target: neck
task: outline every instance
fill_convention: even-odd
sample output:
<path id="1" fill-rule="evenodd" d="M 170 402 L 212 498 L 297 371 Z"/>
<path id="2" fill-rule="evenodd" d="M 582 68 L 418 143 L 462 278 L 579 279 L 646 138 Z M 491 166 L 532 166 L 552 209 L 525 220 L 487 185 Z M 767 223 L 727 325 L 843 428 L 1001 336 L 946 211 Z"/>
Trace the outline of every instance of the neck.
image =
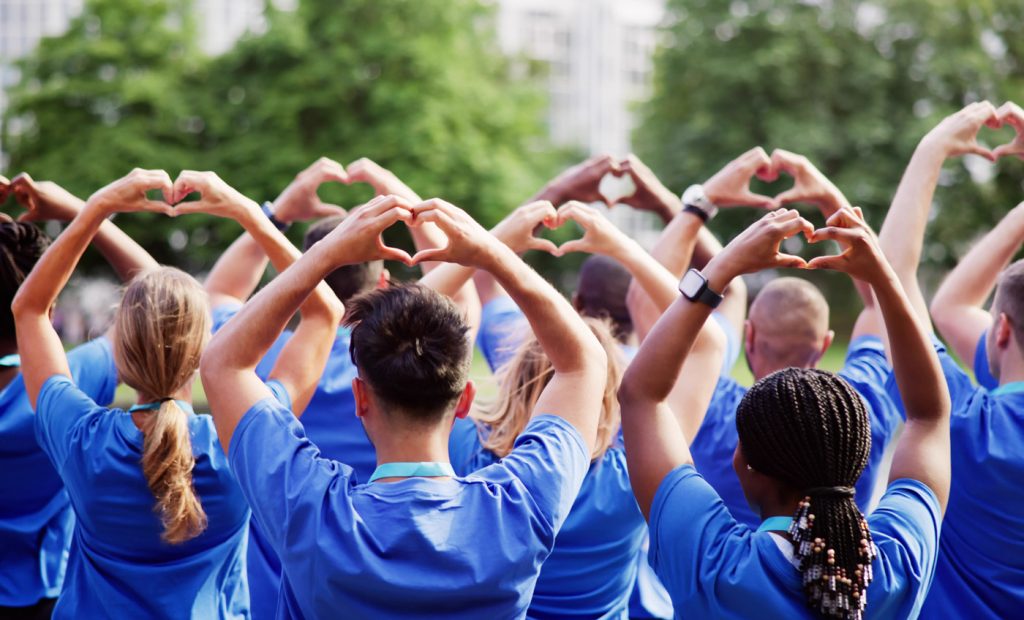
<path id="1" fill-rule="evenodd" d="M 1000 385 L 1024 381 L 1024 358 L 1019 351 L 1010 351 L 1000 360 L 999 375 L 999 379 Z"/>
<path id="2" fill-rule="evenodd" d="M 374 441 L 377 455 L 377 464 L 404 462 L 450 462 L 448 443 L 450 433 L 446 428 L 439 427 L 429 430 L 420 428 L 395 432 L 383 432 L 380 439 Z"/>

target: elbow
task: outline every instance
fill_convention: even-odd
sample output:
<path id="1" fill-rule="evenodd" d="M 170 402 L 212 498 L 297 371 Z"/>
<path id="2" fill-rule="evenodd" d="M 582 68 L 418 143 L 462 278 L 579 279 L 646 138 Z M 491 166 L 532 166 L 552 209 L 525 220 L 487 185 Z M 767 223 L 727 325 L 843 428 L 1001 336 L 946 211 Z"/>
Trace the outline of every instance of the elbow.
<path id="1" fill-rule="evenodd" d="M 226 361 L 222 352 L 222 339 L 215 335 L 203 352 L 200 358 L 199 370 L 201 379 L 204 385 L 211 383 L 215 383 L 218 379 L 219 375 L 226 367 Z"/>
<path id="2" fill-rule="evenodd" d="M 12 315 L 16 323 L 27 318 L 43 314 L 26 293 L 26 287 L 22 286 L 12 301 L 11 308 Z"/>

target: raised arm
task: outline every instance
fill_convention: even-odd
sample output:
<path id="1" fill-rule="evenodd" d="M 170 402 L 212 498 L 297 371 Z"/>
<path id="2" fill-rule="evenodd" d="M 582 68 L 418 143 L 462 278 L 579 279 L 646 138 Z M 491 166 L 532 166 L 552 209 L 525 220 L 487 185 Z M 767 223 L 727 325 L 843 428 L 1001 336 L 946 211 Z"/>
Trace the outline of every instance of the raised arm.
<path id="1" fill-rule="evenodd" d="M 40 390 L 47 379 L 55 375 L 71 376 L 66 355 L 60 339 L 50 320 L 50 311 L 60 292 L 66 285 L 86 248 L 96 235 L 108 216 L 115 212 L 148 211 L 169 214 L 171 207 L 163 201 L 152 201 L 145 198 L 145 191 L 160 189 L 166 197 L 171 195 L 173 185 L 165 171 L 135 169 L 131 173 L 96 192 L 72 221 L 68 227 L 46 251 L 21 286 L 12 303 L 23 377 L 30 404 L 34 410 Z"/>
<path id="2" fill-rule="evenodd" d="M 701 328 L 710 314 L 711 307 L 682 296 L 660 318 L 626 372 L 619 391 L 619 399 L 622 409 L 622 424 L 631 484 L 643 514 L 648 515 L 658 486 L 667 474 L 680 465 L 693 462 L 686 437 L 667 403 L 668 398 Z M 743 274 L 774 267 L 803 267 L 804 261 L 798 257 L 781 254 L 778 249 L 783 240 L 801 232 L 810 233 L 812 226 L 795 211 L 778 211 L 770 213 L 739 235 L 709 262 L 704 271 L 708 289 L 722 292 L 731 280 Z M 694 369 L 703 381 L 713 385 L 718 376 L 703 369 Z M 706 409 L 708 402 L 695 405 Z"/>
<path id="3" fill-rule="evenodd" d="M 895 450 L 889 478 L 890 482 L 902 478 L 911 478 L 926 484 L 936 495 L 944 511 L 950 484 L 950 398 L 937 355 L 930 341 L 928 330 L 904 292 L 897 274 L 887 261 L 878 241 L 859 213 L 844 209 L 828 220 L 828 226 L 813 233 L 812 241 L 817 242 L 826 239 L 836 240 L 844 250 L 841 255 L 815 258 L 808 265 L 813 268 L 842 271 L 871 286 L 888 334 L 893 369 L 906 412 L 906 424 Z"/>
<path id="4" fill-rule="evenodd" d="M 300 308 L 301 320 L 292 337 L 282 349 L 267 379 L 279 381 L 287 392 L 296 415 L 301 415 L 314 393 L 327 361 L 342 314 L 341 304 L 327 285 L 320 283 Z M 229 186 L 213 172 L 182 171 L 174 185 L 175 198 L 180 198 L 192 192 L 199 192 L 202 200 L 181 204 L 176 210 L 177 214 L 201 213 L 234 219 L 244 227 L 247 233 L 269 258 L 275 269 L 282 273 L 302 255 L 291 243 L 264 215 L 258 205 Z"/>
<path id="5" fill-rule="evenodd" d="M 554 374 L 538 399 L 533 413 L 553 414 L 564 418 L 578 430 L 591 452 L 595 441 L 602 393 L 607 379 L 606 354 L 597 339 L 565 298 L 520 259 L 509 247 L 487 232 L 464 211 L 443 201 L 434 199 L 413 207 L 417 222 L 433 222 L 442 228 L 450 240 L 447 248 L 419 253 L 424 260 L 441 259 L 489 271 L 522 310 L 541 346 L 552 363 Z"/>
<path id="6" fill-rule="evenodd" d="M 68 222 L 74 219 L 85 205 L 83 201 L 54 182 L 33 180 L 26 172 L 18 175 L 11 181 L 10 188 L 18 203 L 27 210 L 18 219 L 22 221 L 47 221 L 51 220 Z M 127 282 L 141 272 L 156 268 L 158 265 L 148 252 L 110 221 L 104 221 L 93 239 L 92 244 L 100 253 L 112 268 L 122 282 Z"/>
<path id="7" fill-rule="evenodd" d="M 960 111 L 946 118 L 923 138 L 915 150 L 900 182 L 879 236 L 880 245 L 925 328 L 931 330 L 928 309 L 917 278 L 917 272 L 921 256 L 929 213 L 943 163 L 947 158 L 971 153 L 993 160 L 995 155 L 977 143 L 976 134 L 985 125 L 996 126 L 1000 124 L 994 107 L 987 101 L 970 104 Z"/>
<path id="8" fill-rule="evenodd" d="M 207 277 L 204 285 L 209 295 L 212 307 L 227 304 L 240 304 L 250 297 L 257 287 L 268 263 L 267 255 L 263 247 L 246 231 L 222 254 Z M 345 211 L 340 207 L 322 202 L 317 195 L 318 188 L 326 182 L 347 183 L 348 177 L 340 164 L 328 158 L 322 157 L 299 173 L 274 202 L 271 211 L 274 219 L 284 225 L 324 217 L 344 215 Z"/>
<path id="9" fill-rule="evenodd" d="M 221 444 L 227 452 L 232 436 L 239 421 L 255 403 L 272 395 L 256 374 L 256 367 L 292 317 L 321 283 L 324 277 L 340 266 L 380 259 L 399 260 L 411 265 L 412 259 L 403 251 L 386 247 L 380 237 L 382 231 L 398 221 L 411 222 L 412 218 L 407 202 L 395 197 L 388 196 L 377 198 L 350 213 L 341 224 L 259 292 L 215 335 L 203 355 L 200 366 L 201 376 Z"/>
<path id="10" fill-rule="evenodd" d="M 770 197 L 754 194 L 749 189 L 749 183 L 756 174 L 765 175 L 772 161 L 761 147 L 755 147 L 729 163 L 702 185 L 704 194 L 714 205 L 722 207 L 744 206 L 771 207 L 774 201 Z M 704 250 L 718 249 L 702 236 L 711 236 L 704 229 L 704 220 L 698 213 L 691 210 L 679 210 L 664 229 L 650 254 L 678 280 L 694 259 L 694 252 L 700 244 Z M 662 313 L 635 280 L 631 285 L 627 297 L 627 304 L 638 336 L 642 341 Z M 643 163 L 632 155 L 623 165 L 634 177 L 639 188 L 638 196 L 666 197 L 669 192 Z M 723 312 L 727 311 L 731 322 L 741 331 L 746 309 L 746 288 L 741 279 L 736 279 L 724 293 Z M 666 198 L 661 198 L 666 209 L 670 204 Z M 705 264 L 711 256 L 706 256 L 701 264 Z"/>

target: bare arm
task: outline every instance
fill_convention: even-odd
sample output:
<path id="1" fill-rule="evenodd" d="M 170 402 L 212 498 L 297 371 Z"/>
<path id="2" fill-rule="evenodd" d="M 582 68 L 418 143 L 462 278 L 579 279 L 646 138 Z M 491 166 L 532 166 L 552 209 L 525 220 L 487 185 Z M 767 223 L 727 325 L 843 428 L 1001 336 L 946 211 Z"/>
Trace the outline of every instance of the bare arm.
<path id="1" fill-rule="evenodd" d="M 980 338 L 993 322 L 992 315 L 983 307 L 995 286 L 1000 272 L 1007 266 L 1024 241 L 1024 203 L 1021 203 L 1004 217 L 997 226 L 981 239 L 957 265 L 942 283 L 931 304 L 931 315 L 944 339 L 950 344 L 960 358 L 970 363 L 974 358 Z"/>
<path id="2" fill-rule="evenodd" d="M 294 314 L 320 284 L 325 276 L 340 266 L 380 259 L 391 259 L 411 263 L 411 259 L 405 252 L 384 246 L 379 233 L 399 220 L 411 222 L 411 214 L 405 201 L 392 197 L 380 197 L 355 210 L 333 231 L 259 292 L 215 335 L 201 358 L 200 372 L 220 441 L 227 453 L 237 424 L 249 409 L 259 401 L 272 395 L 256 374 L 256 367 Z"/>
<path id="3" fill-rule="evenodd" d="M 59 238 L 43 255 L 20 288 L 12 304 L 22 365 L 21 369 L 29 401 L 34 410 L 42 386 L 49 377 L 56 375 L 70 376 L 70 371 L 62 343 L 50 320 L 49 312 L 60 292 L 66 285 L 85 250 L 109 215 L 117 211 L 153 211 L 169 215 L 170 207 L 162 201 L 145 200 L 145 192 L 152 189 L 165 190 L 165 195 L 169 195 L 172 183 L 164 171 L 137 170 L 96 192 Z"/>
<path id="4" fill-rule="evenodd" d="M 18 218 L 22 221 L 44 221 L 48 220 L 71 221 L 79 214 L 86 203 L 55 183 L 48 181 L 35 181 L 25 172 L 15 177 L 11 183 L 11 189 L 20 205 L 28 210 Z M 112 268 L 122 282 L 128 282 L 139 273 L 157 268 L 158 265 L 148 252 L 111 222 L 104 220 L 94 237 L 92 243 Z"/>
<path id="5" fill-rule="evenodd" d="M 709 306 L 680 297 L 659 320 L 625 373 L 619 392 L 619 400 L 622 407 L 622 423 L 631 484 L 643 514 L 648 515 L 659 485 L 666 475 L 678 466 L 692 462 L 688 440 L 666 401 L 711 310 Z M 801 258 L 779 254 L 779 246 L 785 238 L 812 229 L 795 211 L 771 212 L 742 233 L 708 264 L 704 272 L 710 289 L 721 292 L 734 277 L 767 268 L 785 266 L 798 267 L 804 264 Z M 694 369 L 696 385 L 703 381 L 708 399 L 718 376 L 703 369 Z M 705 401 L 690 406 L 706 409 L 709 402 Z"/>
<path id="6" fill-rule="evenodd" d="M 877 240 L 860 215 L 851 210 L 843 210 L 829 220 L 828 226 L 813 233 L 812 242 L 828 239 L 837 240 L 844 249 L 841 255 L 815 258 L 810 262 L 809 267 L 843 271 L 871 286 L 890 340 L 889 352 L 907 416 L 906 426 L 896 447 L 890 472 L 890 482 L 902 478 L 911 478 L 926 484 L 936 495 L 944 511 L 950 484 L 950 398 L 937 356 L 931 344 L 928 331 L 903 290 L 895 270 L 888 264 Z"/>
<path id="7" fill-rule="evenodd" d="M 267 378 L 279 381 L 289 395 L 294 413 L 301 415 L 315 391 L 329 355 L 343 310 L 340 303 L 326 284 L 319 283 L 300 308 L 301 320 L 293 336 L 283 348 Z M 203 213 L 237 220 L 280 273 L 288 268 L 300 257 L 300 253 L 276 227 L 265 217 L 257 204 L 231 188 L 212 172 L 183 171 L 175 183 L 176 196 L 183 196 L 198 190 L 202 196 L 201 201 L 183 204 L 176 209 L 178 214 Z"/>

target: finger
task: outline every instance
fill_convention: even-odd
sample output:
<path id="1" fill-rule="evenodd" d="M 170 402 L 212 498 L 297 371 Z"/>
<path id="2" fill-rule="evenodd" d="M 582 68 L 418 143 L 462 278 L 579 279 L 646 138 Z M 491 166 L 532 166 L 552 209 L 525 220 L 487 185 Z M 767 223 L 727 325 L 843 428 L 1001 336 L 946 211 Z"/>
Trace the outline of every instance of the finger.
<path id="1" fill-rule="evenodd" d="M 17 219 L 18 222 L 31 222 L 40 221 L 40 219 L 37 212 L 32 210 L 27 210 L 18 216 Z M 3 221 L 14 221 L 6 214 L 0 214 L 2 216 L 8 218 Z"/>
<path id="2" fill-rule="evenodd" d="M 440 261 L 446 261 L 450 253 L 448 246 L 441 248 L 433 248 L 422 250 L 411 256 L 409 264 L 418 264 L 423 262 Z M 395 250 L 400 252 L 400 250 Z"/>
<path id="3" fill-rule="evenodd" d="M 815 231 L 813 226 L 809 221 L 802 217 L 797 217 L 786 221 L 783 221 L 778 224 L 786 238 L 802 233 L 809 238 L 813 235 Z"/>
<path id="4" fill-rule="evenodd" d="M 163 201 L 145 199 L 142 203 L 145 207 L 144 211 L 158 213 L 169 216 L 175 215 L 174 207 Z"/>
<path id="5" fill-rule="evenodd" d="M 419 212 L 414 212 L 414 220 L 417 224 L 431 222 L 436 224 L 441 230 L 446 232 L 451 230 L 456 226 L 456 222 L 449 214 L 438 208 L 434 208 Z"/>
<path id="6" fill-rule="evenodd" d="M 320 157 L 314 165 L 316 167 L 319 182 L 334 181 L 345 183 L 348 181 L 348 176 L 340 163 L 332 159 L 325 157 Z"/>
<path id="7" fill-rule="evenodd" d="M 1021 156 L 1024 150 L 1021 145 L 1013 143 L 997 146 L 992 153 L 995 158 L 999 158 L 1012 155 Z"/>
<path id="8" fill-rule="evenodd" d="M 802 257 L 781 253 L 777 253 L 774 259 L 775 266 L 785 268 L 807 268 L 807 263 Z"/>
<path id="9" fill-rule="evenodd" d="M 537 201 L 529 204 L 523 207 L 524 215 L 528 216 L 530 221 L 536 221 L 541 222 L 550 227 L 557 227 L 557 223 L 558 215 L 557 210 L 550 201 Z"/>
<path id="10" fill-rule="evenodd" d="M 1000 128 L 1002 125 L 1002 121 L 998 114 L 997 110 L 988 100 L 979 102 L 979 104 L 976 109 L 976 115 L 980 122 L 992 128 Z"/>
<path id="11" fill-rule="evenodd" d="M 412 224 L 414 220 L 414 214 L 406 208 L 401 206 L 397 206 L 385 212 L 374 216 L 370 220 L 372 228 L 380 232 L 399 221 L 403 221 L 407 224 Z"/>
<path id="12" fill-rule="evenodd" d="M 829 256 L 821 256 L 813 258 L 807 263 L 807 268 L 812 269 L 820 269 L 827 270 L 844 271 L 846 260 L 843 255 L 831 255 Z"/>
<path id="13" fill-rule="evenodd" d="M 814 230 L 809 237 L 810 241 L 815 243 L 824 240 L 832 240 L 847 243 L 851 243 L 861 238 L 862 231 L 855 229 L 844 228 L 828 226 L 817 230 Z"/>
<path id="14" fill-rule="evenodd" d="M 195 201 L 180 203 L 173 207 L 170 215 L 176 216 L 200 213 L 208 214 L 210 210 L 210 205 L 204 200 Z"/>
<path id="15" fill-rule="evenodd" d="M 562 255 L 573 252 L 589 252 L 589 246 L 581 239 L 579 240 L 572 240 L 564 243 L 560 246 L 558 246 L 558 250 Z"/>
<path id="16" fill-rule="evenodd" d="M 740 159 L 743 163 L 745 168 L 749 169 L 754 172 L 765 170 L 771 170 L 772 164 L 772 160 L 761 146 L 756 146 L 743 154 Z"/>
<path id="17" fill-rule="evenodd" d="M 977 142 L 972 140 L 968 145 L 966 149 L 967 152 L 984 157 L 990 161 L 994 161 L 997 159 L 997 155 L 990 149 L 980 146 Z"/>
<path id="18" fill-rule="evenodd" d="M 563 252 L 560 248 L 551 241 L 547 239 L 533 238 L 527 243 L 528 249 L 537 250 L 547 252 L 555 256 L 561 256 Z"/>
<path id="19" fill-rule="evenodd" d="M 743 191 L 740 197 L 743 205 L 764 208 L 775 208 L 777 205 L 776 199 L 772 197 L 754 193 L 749 191 Z"/>
<path id="20" fill-rule="evenodd" d="M 407 200 L 399 196 L 393 195 L 383 195 L 372 200 L 363 207 L 367 215 L 378 215 L 396 206 L 400 206 L 412 211 L 414 206 Z"/>
<path id="21" fill-rule="evenodd" d="M 795 186 L 778 194 L 774 198 L 774 203 L 780 207 L 790 203 L 804 202 L 807 198 L 807 194 L 805 190 L 798 185 Z"/>
<path id="22" fill-rule="evenodd" d="M 378 240 L 378 247 L 379 255 L 382 260 L 391 260 L 398 261 L 410 266 L 414 265 L 420 262 L 403 250 L 384 245 L 382 241 Z"/>
<path id="23" fill-rule="evenodd" d="M 347 211 L 341 207 L 333 204 L 322 203 L 313 207 L 313 215 L 316 217 L 321 218 L 337 216 L 343 216 L 347 214 Z"/>

